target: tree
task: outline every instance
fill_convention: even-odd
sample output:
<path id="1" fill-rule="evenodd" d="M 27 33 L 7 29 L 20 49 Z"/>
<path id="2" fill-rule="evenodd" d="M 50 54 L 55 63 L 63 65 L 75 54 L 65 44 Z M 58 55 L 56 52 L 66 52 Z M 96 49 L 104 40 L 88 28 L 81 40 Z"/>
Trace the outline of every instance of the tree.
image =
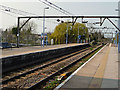
<path id="1" fill-rule="evenodd" d="M 66 39 L 66 35 L 67 25 L 68 27 L 68 41 L 69 43 L 73 42 L 76 43 L 78 38 L 78 29 L 79 31 L 79 35 L 84 35 L 87 39 L 88 35 L 88 30 L 84 24 L 79 23 L 75 23 L 74 27 L 73 25 L 72 27 L 72 23 L 64 22 L 65 23 L 60 23 L 60 24 L 56 26 L 54 32 L 51 34 L 50 38 L 53 39 L 54 39 L 56 45 L 57 44 L 61 44 L 65 43 Z"/>
<path id="2" fill-rule="evenodd" d="M 20 31 L 20 43 L 26 44 L 30 44 L 33 45 L 36 41 L 32 39 L 34 39 L 33 36 L 34 38 L 33 33 L 35 33 L 35 32 L 37 25 L 32 21 L 29 22 L 24 25 L 26 26 L 23 26 L 23 27 Z M 23 21 L 20 23 L 20 27 L 21 27 L 25 21 Z"/>
<path id="3" fill-rule="evenodd" d="M 16 37 L 17 35 L 17 27 L 13 27 L 12 30 L 12 35 L 13 33 Z"/>
<path id="4" fill-rule="evenodd" d="M 85 39 L 89 37 L 88 30 L 88 28 L 84 25 L 86 24 L 76 23 L 75 24 L 73 27 L 73 34 L 75 35 L 74 38 L 73 37 L 75 44 L 78 38 L 78 29 L 79 31 L 79 35 L 81 35 L 81 40 L 87 40 Z"/>
<path id="5" fill-rule="evenodd" d="M 37 25 L 32 21 L 31 21 L 27 23 L 26 24 L 20 31 L 20 43 L 27 44 L 31 44 L 31 46 L 34 42 L 35 44 L 36 37 L 35 40 L 31 40 L 34 39 L 34 34 L 33 33 L 35 32 L 36 28 Z M 17 34 L 17 26 L 13 26 L 6 29 L 6 30 L 1 33 L 3 33 L 3 37 L 1 38 L 3 38 L 3 42 L 16 43 L 16 40 L 17 36 L 16 38 Z M 22 26 L 25 21 L 22 21 L 20 24 L 20 28 Z"/>
<path id="6" fill-rule="evenodd" d="M 54 31 L 55 32 L 51 34 L 51 38 L 54 39 L 55 43 L 56 44 L 65 43 L 64 39 L 65 41 L 65 35 L 66 31 L 64 30 L 68 29 L 66 27 L 66 23 L 62 23 L 57 26 L 56 27 Z"/>
<path id="7" fill-rule="evenodd" d="M 27 31 L 31 33 L 35 33 L 36 27 L 37 27 L 36 23 L 32 22 L 34 21 L 29 21 L 29 22 L 24 25 L 26 26 L 22 26 L 24 27 L 20 30 L 23 31 L 21 30 Z M 22 21 L 20 24 L 20 28 L 23 24 L 24 22 L 25 24 L 25 21 Z"/>

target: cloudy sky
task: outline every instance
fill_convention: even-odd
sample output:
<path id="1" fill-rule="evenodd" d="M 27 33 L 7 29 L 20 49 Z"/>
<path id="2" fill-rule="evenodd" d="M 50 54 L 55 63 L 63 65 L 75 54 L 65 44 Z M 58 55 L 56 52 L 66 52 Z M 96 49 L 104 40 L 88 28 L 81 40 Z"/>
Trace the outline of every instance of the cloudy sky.
<path id="1" fill-rule="evenodd" d="M 75 15 L 92 15 L 96 16 L 99 15 L 105 16 L 103 15 L 110 16 L 117 16 L 118 14 L 119 13 L 114 10 L 118 8 L 118 1 L 120 0 L 48 0 L 52 2 L 53 2 L 57 5 L 70 12 L 74 14 Z M 40 0 L 2 0 L 1 4 L 0 5 L 3 5 L 9 7 L 15 8 L 15 9 L 24 11 L 36 14 L 37 15 L 43 15 L 43 8 L 47 6 L 39 1 Z M 5 28 L 11 27 L 17 24 L 17 17 L 21 15 L 14 14 L 9 12 L 1 11 L 0 12 L 0 16 L 1 14 L 0 20 L 2 20 L 1 25 L 0 23 L 0 28 L 6 29 Z M 55 19 L 47 19 L 46 22 L 47 31 L 51 31 L 52 32 L 57 24 L 59 23 L 55 21 L 57 20 Z M 39 33 L 43 32 L 42 31 L 42 19 L 34 19 L 35 23 L 37 23 L 37 28 L 36 32 Z M 46 15 L 65 15 L 51 8 L 48 10 L 46 10 Z M 113 27 L 107 20 L 104 25 L 105 26 Z M 92 23 L 96 21 L 100 21 L 97 19 L 89 19 L 89 22 Z M 112 20 L 115 21 L 113 22 L 117 24 L 116 20 Z M 81 19 L 77 20 L 80 21 L 80 20 Z"/>

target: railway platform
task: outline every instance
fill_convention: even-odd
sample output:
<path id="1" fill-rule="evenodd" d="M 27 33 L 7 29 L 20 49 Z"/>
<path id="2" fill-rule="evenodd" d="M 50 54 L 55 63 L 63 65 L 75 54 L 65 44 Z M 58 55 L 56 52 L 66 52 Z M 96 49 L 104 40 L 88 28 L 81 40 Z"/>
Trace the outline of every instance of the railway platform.
<path id="1" fill-rule="evenodd" d="M 119 82 L 120 76 L 120 72 L 119 74 L 120 68 L 120 53 L 119 55 L 117 47 L 114 47 L 114 46 L 110 44 L 110 45 L 105 46 L 97 53 L 92 57 L 84 64 L 80 67 L 62 83 L 57 87 L 56 86 L 55 90 L 75 90 L 73 89 L 82 90 L 87 89 L 94 90 L 98 89 L 98 88 L 102 90 L 106 89 L 111 90 L 120 90 L 120 80 Z"/>
<path id="2" fill-rule="evenodd" d="M 25 54 L 38 52 L 43 51 L 51 50 L 56 49 L 68 47 L 80 45 L 83 45 L 87 43 L 78 43 L 80 44 L 74 43 L 76 44 L 69 44 L 65 45 L 67 44 L 55 45 L 50 45 L 42 47 L 40 46 L 36 46 L 26 47 L 14 48 L 4 49 L 2 50 L 1 48 L 0 52 L 1 54 L 0 53 L 0 58 L 2 58 L 10 56 L 21 55 Z"/>

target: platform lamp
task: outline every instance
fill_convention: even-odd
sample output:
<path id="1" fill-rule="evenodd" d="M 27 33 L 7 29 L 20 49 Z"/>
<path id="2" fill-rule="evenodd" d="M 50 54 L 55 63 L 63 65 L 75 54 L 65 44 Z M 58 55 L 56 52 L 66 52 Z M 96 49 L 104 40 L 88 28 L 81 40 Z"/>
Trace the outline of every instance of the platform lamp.
<path id="1" fill-rule="evenodd" d="M 44 8 L 43 17 L 44 15 L 43 20 L 43 47 L 44 47 L 45 35 L 45 10 L 50 8 L 48 7 L 46 7 Z"/>
<path id="2" fill-rule="evenodd" d="M 116 32 L 115 39 L 115 45 L 117 48 L 117 30 L 114 32 Z"/>

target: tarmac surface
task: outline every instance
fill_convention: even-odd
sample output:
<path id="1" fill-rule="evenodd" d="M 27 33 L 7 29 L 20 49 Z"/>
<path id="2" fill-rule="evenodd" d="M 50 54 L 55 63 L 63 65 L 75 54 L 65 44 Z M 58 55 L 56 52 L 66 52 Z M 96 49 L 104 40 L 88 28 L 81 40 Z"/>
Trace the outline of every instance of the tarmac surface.
<path id="1" fill-rule="evenodd" d="M 119 71 L 120 67 L 119 64 L 120 66 L 120 56 L 119 56 L 117 47 L 114 47 L 114 46 L 110 44 L 109 46 L 106 46 L 103 48 L 95 55 L 79 68 L 70 76 L 61 84 L 57 87 L 56 86 L 55 90 L 70 90 L 68 89 L 72 90 L 76 89 L 80 90 L 84 89 L 86 90 L 86 88 L 90 88 L 91 90 L 96 88 L 96 89 L 100 88 L 103 89 L 108 88 L 108 90 L 113 88 L 115 90 L 119 88 L 120 88 L 120 75 Z"/>
<path id="2" fill-rule="evenodd" d="M 50 45 L 42 47 L 40 46 L 36 46 L 26 47 L 14 48 L 4 49 L 0 49 L 0 58 L 2 58 L 10 56 L 19 55 L 29 53 L 37 52 L 49 50 L 53 49 L 62 48 L 74 46 L 86 44 L 84 43 L 78 43 L 80 44 L 74 43 L 76 44 L 69 44 L 65 45 L 67 44 L 55 45 Z"/>

